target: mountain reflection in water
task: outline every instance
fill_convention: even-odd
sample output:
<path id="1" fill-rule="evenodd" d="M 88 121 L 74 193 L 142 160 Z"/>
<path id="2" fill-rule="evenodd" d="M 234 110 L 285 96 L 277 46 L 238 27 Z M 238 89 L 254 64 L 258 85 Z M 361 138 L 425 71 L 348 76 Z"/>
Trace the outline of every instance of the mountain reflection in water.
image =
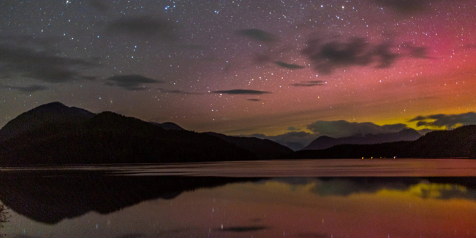
<path id="1" fill-rule="evenodd" d="M 171 176 L 114 176 L 101 172 L 23 172 L 2 173 L 0 183 L 0 202 L 8 207 L 9 217 L 0 232 L 8 237 L 201 237 L 439 237 L 476 237 L 476 180 L 472 177 L 336 177 L 318 178 L 306 177 L 266 178 L 246 178 Z"/>

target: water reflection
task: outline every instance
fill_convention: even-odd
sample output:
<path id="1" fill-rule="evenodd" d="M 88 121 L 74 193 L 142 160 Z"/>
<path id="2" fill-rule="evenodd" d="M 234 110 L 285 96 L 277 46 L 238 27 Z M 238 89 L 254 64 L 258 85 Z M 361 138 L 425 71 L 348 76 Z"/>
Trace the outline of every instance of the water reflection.
<path id="1" fill-rule="evenodd" d="M 8 214 L 7 207 L 3 204 L 0 203 L 0 229 L 4 227 L 3 223 L 9 222 L 8 221 L 9 216 Z M 6 235 L 0 232 L 0 238 L 6 237 Z"/>
<path id="2" fill-rule="evenodd" d="M 2 232 L 12 237 L 66 237 L 113 237 L 281 237 L 476 237 L 476 219 L 476 188 L 474 178 L 278 178 L 179 177 L 111 176 L 87 173 L 56 177 L 29 174 L 11 175 L 0 180 L 0 200 L 11 209 L 10 222 L 5 224 Z"/>

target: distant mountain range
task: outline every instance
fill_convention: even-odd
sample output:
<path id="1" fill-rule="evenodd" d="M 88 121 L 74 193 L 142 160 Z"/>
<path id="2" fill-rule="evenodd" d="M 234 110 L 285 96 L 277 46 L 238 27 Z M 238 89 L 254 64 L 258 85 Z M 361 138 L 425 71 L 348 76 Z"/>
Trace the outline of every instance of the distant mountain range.
<path id="1" fill-rule="evenodd" d="M 406 141 L 366 145 L 338 145 L 322 150 L 302 150 L 286 156 L 286 158 L 298 159 L 341 158 L 359 158 L 363 157 L 368 158 L 378 158 L 382 157 L 391 158 L 395 156 L 403 158 L 434 158 L 463 157 L 476 158 L 476 125 L 470 125 L 461 127 L 448 131 L 436 131 L 430 132 L 414 141 Z"/>
<path id="2" fill-rule="evenodd" d="M 265 139 L 261 139 L 253 137 L 247 137 L 229 136 L 222 134 L 211 132 L 205 133 L 213 136 L 220 138 L 233 144 L 239 147 L 247 150 L 252 152 L 260 158 L 265 159 L 275 159 L 279 158 L 284 155 L 292 153 L 293 151 L 287 147 L 283 146 L 276 146 L 277 143 L 270 140 Z"/>
<path id="3" fill-rule="evenodd" d="M 321 136 L 316 139 L 302 150 L 320 150 L 330 148 L 337 145 L 352 144 L 356 145 L 359 144 L 374 144 L 391 142 L 404 141 L 412 141 L 416 140 L 422 136 L 414 129 L 404 129 L 400 131 L 393 133 L 375 134 L 359 135 L 349 136 L 351 137 L 334 138 L 326 136 Z"/>
<path id="4" fill-rule="evenodd" d="M 56 164 L 125 163 L 166 163 L 245 160 L 320 158 L 401 157 L 422 158 L 451 157 L 476 157 L 476 126 L 464 126 L 451 131 L 435 131 L 421 137 L 414 129 L 403 130 L 397 133 L 348 137 L 344 138 L 319 137 L 304 150 L 295 152 L 288 148 L 270 140 L 251 137 L 243 137 L 229 136 L 213 132 L 199 133 L 186 130 L 172 122 L 160 123 L 152 123 L 110 112 L 94 113 L 75 107 L 69 107 L 57 102 L 40 106 L 22 114 L 6 124 L 0 131 L 0 166 L 19 166 L 45 164 Z M 388 141 L 397 141 L 399 142 L 381 143 Z"/>
<path id="5" fill-rule="evenodd" d="M 79 108 L 71 107 L 56 102 L 40 106 L 22 114 L 5 125 L 0 131 L 0 164 L 17 166 L 37 164 L 77 164 L 100 163 L 153 163 L 246 160 L 271 159 L 270 155 L 280 157 L 293 151 L 272 141 L 253 138 L 235 138 L 219 135 L 187 131 L 173 123 L 151 123 L 109 112 L 95 114 Z M 256 143 L 267 146 L 257 146 Z"/>

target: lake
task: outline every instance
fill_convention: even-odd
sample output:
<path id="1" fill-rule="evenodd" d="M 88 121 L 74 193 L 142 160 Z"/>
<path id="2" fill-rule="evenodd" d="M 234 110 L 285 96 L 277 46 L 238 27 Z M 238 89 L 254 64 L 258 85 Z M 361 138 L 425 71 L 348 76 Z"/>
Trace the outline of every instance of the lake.
<path id="1" fill-rule="evenodd" d="M 0 168 L 0 203 L 5 205 L 0 214 L 1 225 L 0 234 L 6 237 L 100 237 L 123 238 L 156 237 L 294 237 L 299 238 L 382 237 L 476 237 L 476 161 L 465 159 L 342 159 L 338 160 L 251 161 L 181 164 L 97 165 L 61 167 L 41 166 L 25 168 Z"/>

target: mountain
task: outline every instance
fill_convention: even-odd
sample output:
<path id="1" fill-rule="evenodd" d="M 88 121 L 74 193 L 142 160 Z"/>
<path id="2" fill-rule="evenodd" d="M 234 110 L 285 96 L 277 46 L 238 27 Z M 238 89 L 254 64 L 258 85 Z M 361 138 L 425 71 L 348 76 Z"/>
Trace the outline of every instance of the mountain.
<path id="1" fill-rule="evenodd" d="M 455 157 L 463 157 L 476 158 L 476 125 L 464 126 L 450 131 L 436 131 L 430 132 L 414 141 L 405 141 L 366 145 L 338 145 L 322 150 L 303 150 L 295 152 L 285 158 L 302 159 L 337 158 L 359 158 L 364 157 L 368 158 L 372 157 L 377 158 L 382 157 L 391 158 L 395 156 L 402 158 L 432 158 Z"/>
<path id="2" fill-rule="evenodd" d="M 184 129 L 178 125 L 172 122 L 167 122 L 161 123 L 151 122 L 151 124 L 161 127 L 162 129 L 169 130 L 186 130 Z"/>
<path id="3" fill-rule="evenodd" d="M 404 129 L 400 131 L 393 133 L 376 134 L 358 135 L 348 137 L 338 138 L 334 138 L 326 136 L 322 136 L 313 141 L 307 146 L 302 150 L 319 150 L 326 149 L 332 147 L 336 145 L 353 144 L 375 144 L 391 142 L 404 141 L 412 141 L 416 140 L 422 136 L 414 129 Z"/>
<path id="4" fill-rule="evenodd" d="M 0 131 L 0 142 L 9 139 L 27 131 L 32 128 L 40 127 L 44 124 L 63 123 L 73 123 L 71 124 L 81 123 L 93 117 L 95 114 L 83 109 L 72 107 L 68 107 L 58 102 L 54 102 L 42 105 L 20 115 L 6 124 Z"/>
<path id="5" fill-rule="evenodd" d="M 131 117 L 127 117 L 111 112 L 104 112 L 97 114 L 86 113 L 81 109 L 70 108 L 58 103 L 44 105 L 22 114 L 4 127 L 10 131 L 8 139 L 0 143 L 0 165 L 17 166 L 40 164 L 78 164 L 101 163 L 156 163 L 214 161 L 237 160 L 255 160 L 259 158 L 253 152 L 239 147 L 234 144 L 215 136 L 183 130 L 165 130 L 158 126 Z"/>
<path id="6" fill-rule="evenodd" d="M 247 150 L 252 152 L 261 159 L 273 159 L 278 158 L 293 152 L 290 148 L 279 144 L 273 141 L 266 139 L 261 139 L 253 137 L 247 137 L 229 136 L 222 134 L 211 132 L 206 133 L 206 134 L 214 136 L 224 140 L 233 144 L 239 147 Z"/>
<path id="7" fill-rule="evenodd" d="M 476 158 L 476 125 L 470 125 L 466 126 L 463 126 L 450 131 L 436 131 L 430 132 L 423 136 L 418 140 L 411 144 L 407 150 L 410 153 L 418 157 L 469 157 Z"/>

